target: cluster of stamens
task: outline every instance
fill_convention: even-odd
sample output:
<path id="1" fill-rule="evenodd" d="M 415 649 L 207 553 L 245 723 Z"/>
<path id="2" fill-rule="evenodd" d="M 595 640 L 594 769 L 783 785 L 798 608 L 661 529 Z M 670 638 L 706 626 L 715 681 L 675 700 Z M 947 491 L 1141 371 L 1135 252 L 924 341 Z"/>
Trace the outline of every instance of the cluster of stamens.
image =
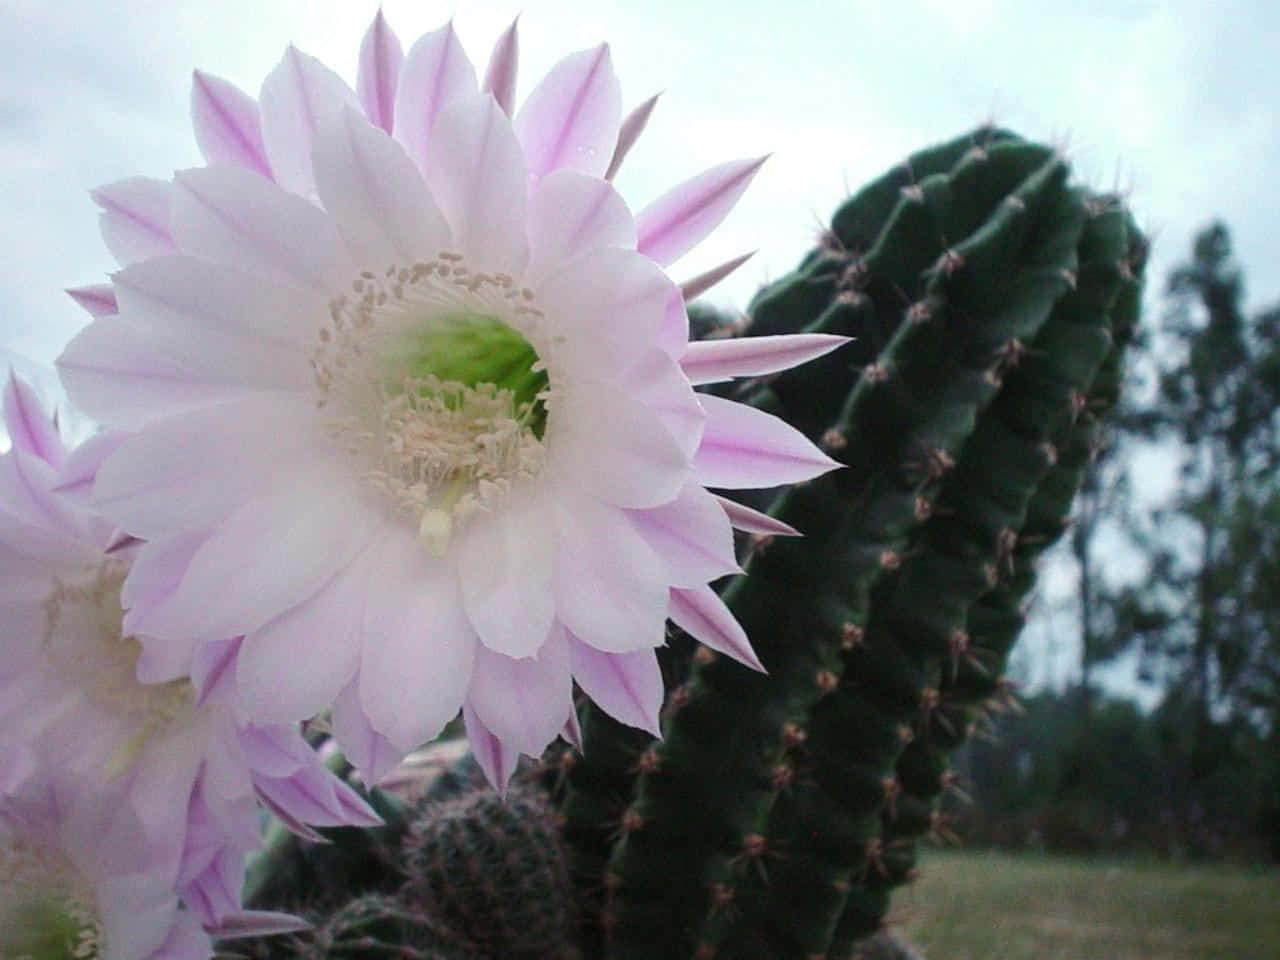
<path id="1" fill-rule="evenodd" d="M 330 323 L 322 328 L 311 361 L 318 406 L 330 414 L 324 423 L 329 435 L 354 461 L 359 476 L 381 501 L 415 526 L 421 539 L 436 553 L 444 551 L 457 524 L 505 499 L 513 485 L 535 478 L 543 469 L 544 449 L 535 426 L 550 406 L 549 388 L 541 389 L 532 400 L 490 382 L 466 383 L 405 367 L 396 350 L 417 333 L 448 340 L 448 324 L 469 316 L 499 323 L 515 317 L 523 334 L 541 330 L 543 315 L 533 303 L 534 294 L 507 274 L 472 272 L 457 254 L 442 253 L 435 259 L 407 267 L 391 266 L 381 275 L 366 270 L 353 282 L 353 297 L 337 297 L 330 305 Z M 527 374 L 545 374 L 545 366 L 538 358 Z"/>
<path id="2" fill-rule="evenodd" d="M 82 583 L 55 581 L 53 589 L 44 602 L 45 624 L 42 647 L 46 658 L 61 679 L 74 682 L 89 701 L 125 720 L 133 732 L 128 741 L 105 763 L 108 778 L 127 770 L 149 739 L 189 712 L 195 700 L 192 686 L 186 678 L 163 683 L 144 684 L 137 679 L 136 666 L 143 647 L 133 635 L 124 635 L 120 590 L 128 571 L 126 563 L 110 558 L 103 561 Z"/>
<path id="3" fill-rule="evenodd" d="M 76 873 L 66 860 L 52 851 L 13 840 L 6 843 L 0 838 L 0 960 L 31 960 L 44 952 L 38 948 L 57 944 L 59 955 L 80 960 L 97 960 L 104 950 L 103 929 L 88 892 L 77 889 Z M 36 956 L 31 953 L 32 948 L 39 950 Z"/>

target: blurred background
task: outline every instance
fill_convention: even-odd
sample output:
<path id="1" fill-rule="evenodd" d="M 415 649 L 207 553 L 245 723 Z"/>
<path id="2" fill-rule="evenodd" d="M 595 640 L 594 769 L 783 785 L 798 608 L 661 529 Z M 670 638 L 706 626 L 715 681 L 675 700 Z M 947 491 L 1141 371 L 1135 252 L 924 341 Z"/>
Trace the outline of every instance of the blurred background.
<path id="1" fill-rule="evenodd" d="M 1077 525 L 1049 561 L 1033 618 L 1016 656 L 1022 706 L 997 717 L 963 762 L 972 803 L 956 805 L 954 831 L 968 847 L 1108 857 L 1107 864 L 1280 861 L 1280 437 L 1274 412 L 1280 396 L 1280 198 L 1274 182 L 1280 169 L 1280 6 L 1269 0 L 1158 2 L 1095 0 L 1055 6 L 1013 0 L 753 3 L 747 0 L 439 3 L 387 0 L 382 10 L 405 44 L 450 17 L 481 70 L 497 33 L 521 15 L 521 97 L 558 56 L 608 39 L 628 107 L 662 90 L 651 124 L 617 180 L 636 209 L 681 179 L 728 158 L 773 155 L 726 225 L 674 270 L 677 281 L 747 250 L 757 255 L 709 297 L 716 304 L 743 310 L 760 284 L 792 269 L 843 197 L 914 150 L 989 121 L 1064 148 L 1081 180 L 1124 193 L 1154 240 L 1144 327 L 1124 407 L 1077 510 Z M 0 0 L 0 217 L 6 237 L 0 264 L 0 359 L 31 379 L 50 402 L 60 397 L 49 365 L 86 318 L 61 290 L 103 280 L 114 267 L 99 240 L 90 188 L 130 175 L 156 176 L 199 163 L 188 115 L 192 67 L 222 75 L 253 94 L 291 42 L 353 81 L 359 41 L 378 7 L 367 0 L 112 0 Z M 920 886 L 920 924 L 945 914 L 934 896 L 963 913 L 959 877 L 993 888 L 981 861 L 939 857 L 941 880 Z M 1200 886 L 1167 894 L 1168 924 L 1190 923 L 1187 904 L 1205 905 Z M 1062 907 L 1069 921 L 1099 899 L 1099 873 L 1078 876 L 1082 898 Z M 1249 941 L 1262 950 L 1221 956 L 1280 956 L 1280 930 L 1272 923 Z M 1177 869 L 1219 896 L 1240 876 Z M 917 932 L 943 956 L 972 955 L 933 928 Z M 1141 956 L 1218 956 L 1182 941 Z M 1052 901 L 1076 881 L 1039 875 Z M 73 430 L 92 429 L 67 413 Z"/>

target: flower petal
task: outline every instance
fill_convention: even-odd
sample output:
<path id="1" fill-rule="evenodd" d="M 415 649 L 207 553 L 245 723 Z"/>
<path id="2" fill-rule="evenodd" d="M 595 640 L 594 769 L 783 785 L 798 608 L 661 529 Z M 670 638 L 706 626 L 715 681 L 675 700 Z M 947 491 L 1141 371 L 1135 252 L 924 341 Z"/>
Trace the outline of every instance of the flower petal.
<path id="1" fill-rule="evenodd" d="M 500 36 L 492 52 L 482 85 L 481 91 L 491 93 L 503 112 L 510 116 L 513 108 L 518 67 L 518 16 Z"/>
<path id="2" fill-rule="evenodd" d="M 61 467 L 55 489 L 59 493 L 86 504 L 97 473 L 102 463 L 115 451 L 127 434 L 117 432 L 101 432 L 87 438 L 70 452 Z"/>
<path id="3" fill-rule="evenodd" d="M 224 166 L 187 170 L 176 174 L 172 211 L 173 232 L 181 251 L 260 273 L 278 272 L 300 285 L 327 295 L 346 290 L 355 273 L 334 222 L 318 208 L 245 170 Z"/>
<path id="4" fill-rule="evenodd" d="M 253 98 L 225 79 L 197 70 L 193 74 L 191 106 L 195 139 L 207 163 L 223 163 L 246 168 L 271 180 L 272 174 L 263 140 L 258 104 Z"/>
<path id="5" fill-rule="evenodd" d="M 556 573 L 557 619 L 582 641 L 605 652 L 627 652 L 660 646 L 663 641 L 668 589 L 664 564 L 639 534 L 627 513 L 580 497 L 558 507 L 559 527 L 559 553 Z"/>
<path id="6" fill-rule="evenodd" d="M 463 717 L 472 752 L 485 777 L 501 797 L 505 797 L 507 787 L 518 766 L 519 754 L 515 748 L 505 744 L 486 727 L 469 703 L 463 704 Z"/>
<path id="7" fill-rule="evenodd" d="M 410 536 L 398 536 L 381 545 L 381 554 L 372 565 L 364 600 L 363 651 L 359 677 L 360 700 L 372 726 L 405 754 L 431 739 L 459 712 L 470 680 L 477 649 L 474 631 L 466 618 L 453 573 Z"/>
<path id="8" fill-rule="evenodd" d="M 150 611 L 167 601 L 180 582 L 195 555 L 208 538 L 205 532 L 182 534 L 171 538 L 148 541 L 137 553 L 121 592 L 121 603 L 125 610 L 123 629 L 131 634 L 139 634 L 144 649 L 142 656 L 147 662 L 146 670 L 139 662 L 139 677 L 146 682 L 162 682 L 189 674 L 194 656 L 193 644 L 169 639 L 154 642 L 146 635 L 145 618 Z"/>
<path id="9" fill-rule="evenodd" d="M 113 289 L 110 284 L 97 284 L 74 288 L 68 288 L 65 292 L 93 317 L 98 318 L 116 314 L 118 309 Z"/>
<path id="10" fill-rule="evenodd" d="M 361 44 L 357 80 L 357 93 L 368 121 L 389 134 L 393 129 L 396 95 L 404 54 L 400 41 L 387 22 L 380 7 Z"/>
<path id="11" fill-rule="evenodd" d="M 847 342 L 852 338 L 826 334 L 795 334 L 696 341 L 691 343 L 679 364 L 693 384 L 711 383 L 743 376 L 759 376 L 787 369 L 824 355 Z"/>
<path id="12" fill-rule="evenodd" d="M 562 59 L 531 92 L 514 119 L 514 129 L 523 148 L 530 179 L 537 179 L 554 170 L 568 168 L 596 177 L 604 173 L 617 140 L 621 113 L 621 92 L 612 64 L 608 44 L 602 44 L 596 48 L 577 52 Z"/>
<path id="13" fill-rule="evenodd" d="M 557 170 L 542 178 L 531 188 L 529 200 L 528 231 L 531 253 L 524 280 L 529 286 L 537 287 L 546 276 L 558 270 L 576 257 L 602 247 L 635 248 L 635 228 L 631 213 L 622 197 L 605 181 L 570 170 Z"/>
<path id="14" fill-rule="evenodd" d="M 683 587 L 701 586 L 722 576 L 742 572 L 735 559 L 732 529 L 723 510 L 712 495 L 695 482 L 688 484 L 675 500 L 653 508 L 630 512 L 634 525 L 649 545 L 668 567 L 668 584 Z"/>
<path id="15" fill-rule="evenodd" d="M 375 784 L 396 769 L 403 755 L 386 737 L 374 730 L 360 703 L 357 680 L 352 681 L 335 700 L 332 711 L 332 722 L 335 736 L 345 755 L 359 772 L 366 783 Z"/>
<path id="16" fill-rule="evenodd" d="M 664 695 L 664 684 L 656 653 L 652 650 L 640 650 L 629 653 L 605 653 L 568 635 L 569 657 L 574 679 L 592 701 L 619 722 L 644 730 L 660 737 L 659 713 Z"/>
<path id="17" fill-rule="evenodd" d="M 710 269 L 680 284 L 682 297 L 686 303 L 692 301 L 717 285 L 753 257 L 757 251 L 752 251 L 733 258 Z"/>
<path id="18" fill-rule="evenodd" d="M 639 250 L 662 265 L 670 264 L 702 241 L 728 214 L 767 158 L 731 162 L 714 167 L 673 188 L 646 207 L 636 217 Z"/>
<path id="19" fill-rule="evenodd" d="M 724 654 L 754 670 L 764 672 L 764 668 L 751 646 L 744 630 L 713 589 L 704 586 L 691 589 L 671 589 L 669 618 L 696 639 L 713 650 Z"/>
<path id="20" fill-rule="evenodd" d="M 91 191 L 91 196 L 102 209 L 100 227 L 104 242 L 116 261 L 122 265 L 175 251 L 171 229 L 171 184 L 151 178 L 134 177 L 109 184 Z"/>
<path id="21" fill-rule="evenodd" d="M 66 457 L 66 449 L 51 418 L 45 411 L 33 388 L 11 370 L 3 392 L 3 421 L 13 449 L 38 457 L 56 469 L 61 466 Z"/>
<path id="22" fill-rule="evenodd" d="M 93 503 L 135 535 L 152 541 L 184 532 L 210 529 L 253 496 L 296 483 L 309 490 L 319 485 L 305 480 L 308 473 L 322 469 L 323 462 L 315 448 L 318 441 L 313 405 L 307 398 L 265 397 L 243 398 L 157 422 L 144 431 L 126 439 L 98 471 Z"/>
<path id="23" fill-rule="evenodd" d="M 396 96 L 393 135 L 424 173 L 441 148 L 432 143 L 437 118 L 454 99 L 476 94 L 478 90 L 474 68 L 462 47 L 451 22 L 419 38 L 408 51 L 402 66 Z"/>
<path id="24" fill-rule="evenodd" d="M 676 287 L 656 264 L 632 250 L 607 247 L 593 249 L 565 264 L 538 286 L 537 299 L 552 328 L 564 338 L 563 353 L 577 376 L 614 376 L 653 348 L 665 321 L 666 306 L 671 296 L 679 297 Z"/>
<path id="25" fill-rule="evenodd" d="M 691 459 L 700 445 L 706 416 L 699 399 L 679 365 L 664 351 L 657 349 L 648 352 L 633 366 L 619 377 L 618 384 L 621 390 L 654 413 L 673 438 L 683 455 Z"/>
<path id="26" fill-rule="evenodd" d="M 605 179 L 612 181 L 625 158 L 645 128 L 661 94 L 655 94 L 632 110 L 622 122 L 610 162 L 605 174 Z"/>
<path id="27" fill-rule="evenodd" d="M 452 227 L 456 248 L 467 258 L 469 269 L 521 275 L 528 258 L 525 209 L 527 192 L 523 157 L 509 120 L 489 95 L 458 97 L 439 115 L 432 132 L 432 151 L 423 173 L 439 206 Z"/>
<path id="28" fill-rule="evenodd" d="M 183 579 L 167 602 L 152 612 L 148 622 L 152 631 L 163 636 L 229 637 L 249 633 L 313 595 L 365 545 L 372 532 L 370 522 L 351 508 L 352 494 L 344 485 L 324 484 L 324 477 L 308 477 L 309 482 L 250 500 L 234 512 L 196 553 Z"/>
<path id="29" fill-rule="evenodd" d="M 502 507 L 473 519 L 460 538 L 457 557 L 459 581 L 466 614 L 482 644 L 493 651 L 515 657 L 533 656 L 542 646 L 555 616 L 553 581 L 555 552 L 554 525 L 548 504 L 528 490 L 513 490 Z"/>
<path id="30" fill-rule="evenodd" d="M 264 146 L 275 180 L 285 189 L 304 196 L 310 196 L 315 188 L 312 154 L 313 141 L 320 129 L 338 117 L 345 106 L 360 107 L 356 95 L 340 77 L 321 62 L 290 45 L 280 63 L 265 79 L 260 94 L 261 124 Z"/>
<path id="31" fill-rule="evenodd" d="M 246 636 L 239 655 L 237 678 L 240 702 L 247 714 L 262 722 L 280 723 L 301 721 L 324 711 L 354 677 L 359 667 L 362 647 L 362 611 L 368 585 L 371 549 L 367 549 L 309 598 Z M 289 684 L 280 684 L 281 676 L 289 676 Z"/>
<path id="32" fill-rule="evenodd" d="M 562 481 L 601 500 L 622 507 L 652 507 L 677 497 L 689 474 L 690 459 L 656 413 L 630 397 L 602 384 L 580 383 L 566 386 L 557 401 L 566 411 L 562 417 L 553 412 L 544 439 L 547 451 L 547 469 Z"/>
<path id="33" fill-rule="evenodd" d="M 489 731 L 504 743 L 527 755 L 538 757 L 548 744 L 558 736 L 564 724 L 566 711 L 572 703 L 572 687 L 568 652 L 563 627 L 551 631 L 534 657 L 515 659 L 479 646 L 475 665 L 467 695 L 467 702 Z"/>
<path id="34" fill-rule="evenodd" d="M 724 510 L 731 524 L 735 529 L 754 534 L 786 536 L 802 536 L 800 532 L 789 525 L 766 514 L 722 496 L 715 496 Z"/>
<path id="35" fill-rule="evenodd" d="M 326 210 L 335 218 L 356 262 L 379 273 L 391 264 L 405 266 L 430 258 L 450 246 L 450 230 L 414 164 L 395 141 L 349 108 L 341 120 L 317 136 L 315 150 L 317 190 Z"/>
<path id="36" fill-rule="evenodd" d="M 708 414 L 702 442 L 693 463 L 704 486 L 716 488 L 767 488 L 807 480 L 842 466 L 816 447 L 802 434 L 778 418 L 748 406 L 711 395 L 700 395 L 700 401 Z"/>

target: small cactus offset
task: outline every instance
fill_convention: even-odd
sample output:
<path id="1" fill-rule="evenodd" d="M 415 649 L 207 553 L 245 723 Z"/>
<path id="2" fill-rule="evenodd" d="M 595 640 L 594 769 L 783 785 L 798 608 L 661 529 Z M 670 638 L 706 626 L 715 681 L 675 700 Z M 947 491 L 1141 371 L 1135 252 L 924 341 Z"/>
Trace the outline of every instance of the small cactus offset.
<path id="1" fill-rule="evenodd" d="M 1061 535 L 1104 417 L 1115 402 L 1139 309 L 1147 244 L 1121 200 L 1076 186 L 1061 154 L 990 127 L 916 154 L 842 204 L 816 250 L 754 298 L 745 317 L 694 304 L 690 322 L 704 338 L 805 332 L 841 334 L 854 342 L 795 371 L 707 388 L 792 422 L 846 467 L 774 496 L 764 491 L 751 501 L 804 537 L 748 537 L 740 543 L 750 576 L 730 581 L 722 596 L 749 635 L 767 673 L 756 673 L 673 632 L 659 657 L 668 691 L 660 740 L 619 723 L 586 701 L 578 705 L 583 750 L 553 749 L 534 776 L 519 774 L 505 800 L 479 787 L 473 761 L 442 777 L 422 801 L 399 811 L 377 846 L 362 848 L 347 888 L 317 878 L 329 861 L 296 843 L 267 859 L 260 890 L 309 884 L 342 907 L 319 927 L 308 957 L 348 955 L 537 960 L 847 960 L 884 922 L 892 890 L 915 876 L 919 840 L 951 835 L 939 799 L 956 783 L 950 756 L 1012 693 L 1002 671 L 1021 628 L 1038 556 Z"/>
<path id="2" fill-rule="evenodd" d="M 385 957 L 397 960 L 480 960 L 481 956 L 443 935 L 419 911 L 391 896 L 370 894 L 354 899 L 319 921 L 311 932 L 295 940 L 292 949 L 297 960 L 341 960 L 345 958 L 370 958 Z"/>
<path id="3" fill-rule="evenodd" d="M 572 920 L 567 854 L 561 839 L 558 819 L 541 787 L 516 782 L 502 799 L 486 785 L 448 800 L 429 800 L 413 819 L 403 849 L 404 884 L 400 896 L 457 939 L 486 956 L 526 960 L 572 960 L 576 955 L 569 945 Z"/>

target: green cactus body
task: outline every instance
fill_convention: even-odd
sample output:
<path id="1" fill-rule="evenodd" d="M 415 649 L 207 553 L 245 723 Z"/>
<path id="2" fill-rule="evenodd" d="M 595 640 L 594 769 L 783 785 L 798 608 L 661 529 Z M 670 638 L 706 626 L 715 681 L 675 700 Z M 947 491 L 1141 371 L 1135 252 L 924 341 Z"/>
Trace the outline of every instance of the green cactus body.
<path id="1" fill-rule="evenodd" d="M 442 934 L 416 910 L 390 895 L 368 894 L 348 902 L 323 919 L 310 934 L 295 941 L 291 954 L 301 960 L 340 960 L 386 957 L 396 960 L 482 960 L 480 955 Z"/>
<path id="2" fill-rule="evenodd" d="M 485 786 L 444 801 L 430 800 L 414 815 L 404 845 L 403 868 L 406 879 L 400 897 L 434 922 L 435 926 L 479 955 L 517 960 L 570 960 L 574 953 L 570 946 L 572 914 L 568 866 L 557 819 L 541 788 L 516 781 L 503 799 Z"/>
<path id="3" fill-rule="evenodd" d="M 810 733 L 811 713 L 839 687 L 848 633 L 867 622 L 870 590 L 883 570 L 895 566 L 919 517 L 918 501 L 934 492 L 941 474 L 930 465 L 951 463 L 998 386 L 987 375 L 995 349 L 1013 337 L 1032 338 L 1069 282 L 1084 214 L 1061 162 L 1044 149 L 1012 142 L 964 152 L 953 175 L 936 174 L 905 190 L 856 273 L 862 323 L 889 332 L 889 341 L 860 376 L 844 364 L 776 377 L 767 385 L 788 417 L 853 467 L 789 492 L 774 512 L 809 535 L 802 542 L 774 544 L 752 561 L 751 576 L 725 594 L 771 674 L 762 678 L 722 660 L 696 666 L 659 749 L 657 769 L 641 775 L 629 822 L 610 863 L 611 958 L 663 955 L 805 956 L 825 949 L 848 889 L 849 875 L 878 829 L 879 794 L 872 789 L 888 773 L 900 748 L 894 718 L 911 717 L 927 680 L 920 661 L 890 642 L 869 639 L 863 649 L 881 664 L 885 683 L 861 709 L 869 736 L 842 746 L 838 768 L 861 800 L 836 821 L 839 803 L 813 793 L 814 806 L 796 805 L 801 784 L 787 770 Z M 799 835 L 812 823 L 841 823 L 819 860 L 805 861 L 807 899 L 769 919 L 755 908 L 761 891 L 785 888 L 778 875 L 802 859 L 770 821 L 791 816 Z M 849 316 L 826 309 L 816 325 L 798 317 L 792 326 L 855 334 L 823 325 Z M 656 945 L 653 916 L 676 914 Z M 803 911 L 822 912 L 826 922 L 813 924 Z M 778 618 L 780 596 L 787 596 L 787 616 Z M 753 921 L 774 925 L 762 937 Z M 812 897 L 815 878 L 823 896 Z"/>

